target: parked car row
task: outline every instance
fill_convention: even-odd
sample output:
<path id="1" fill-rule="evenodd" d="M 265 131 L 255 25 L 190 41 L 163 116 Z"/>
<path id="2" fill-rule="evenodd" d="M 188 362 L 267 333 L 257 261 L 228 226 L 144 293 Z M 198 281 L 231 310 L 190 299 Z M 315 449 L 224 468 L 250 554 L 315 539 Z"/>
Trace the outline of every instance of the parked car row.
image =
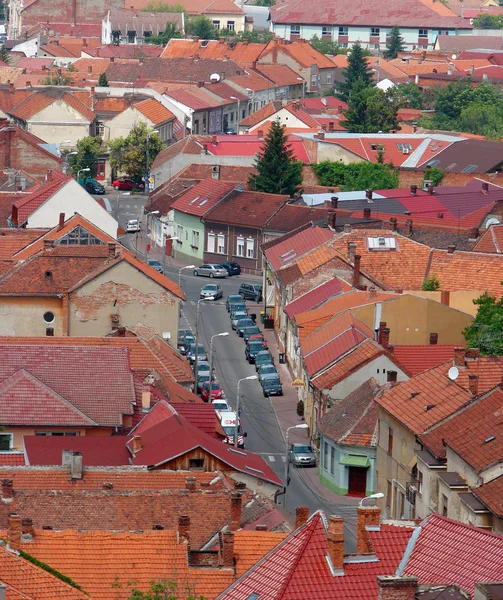
<path id="1" fill-rule="evenodd" d="M 206 263 L 195 268 L 193 271 L 193 276 L 204 276 L 212 278 L 223 278 L 230 276 L 239 275 L 241 272 L 241 267 L 237 262 L 225 261 L 219 264 L 211 263 Z"/>

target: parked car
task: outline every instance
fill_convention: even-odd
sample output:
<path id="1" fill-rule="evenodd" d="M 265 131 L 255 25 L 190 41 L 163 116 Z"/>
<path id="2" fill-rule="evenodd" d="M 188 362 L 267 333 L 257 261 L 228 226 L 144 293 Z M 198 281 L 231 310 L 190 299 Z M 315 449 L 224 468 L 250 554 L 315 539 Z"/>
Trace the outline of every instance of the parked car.
<path id="1" fill-rule="evenodd" d="M 226 306 L 227 312 L 230 312 L 230 306 L 233 304 L 243 304 L 242 297 L 239 295 L 233 294 L 235 295 L 229 295 L 226 300 Z"/>
<path id="2" fill-rule="evenodd" d="M 232 329 L 236 330 L 238 322 L 246 319 L 251 321 L 248 316 L 248 312 L 239 311 L 238 312 L 232 313 L 231 316 L 231 325 Z"/>
<path id="3" fill-rule="evenodd" d="M 221 398 L 222 399 L 217 399 L 212 401 L 212 404 L 216 412 L 217 411 L 230 411 L 231 409 L 229 405 L 225 399 Z"/>
<path id="4" fill-rule="evenodd" d="M 135 186 L 140 189 L 143 189 L 144 185 L 143 183 L 135 183 L 132 179 L 128 178 L 124 178 L 120 178 L 115 180 L 112 184 L 113 188 L 116 190 L 132 191 Z"/>
<path id="5" fill-rule="evenodd" d="M 289 454 L 289 459 L 294 465 L 299 466 L 316 466 L 316 454 L 313 450 L 311 446 L 306 444 L 300 443 L 295 443 L 290 445 Z"/>
<path id="6" fill-rule="evenodd" d="M 248 316 L 248 310 L 245 304 L 241 300 L 239 304 L 235 304 L 235 303 L 230 304 L 230 308 L 229 312 L 232 317 L 232 313 L 241 312 L 245 312 Z"/>
<path id="7" fill-rule="evenodd" d="M 236 331 L 240 337 L 243 337 L 244 331 L 245 328 L 254 326 L 254 323 L 252 319 L 248 317 L 249 318 L 244 318 L 239 320 L 237 323 L 236 327 Z"/>
<path id="8" fill-rule="evenodd" d="M 256 302 L 262 302 L 262 285 L 256 284 L 241 284 L 239 289 L 239 293 L 244 300 L 252 300 Z"/>
<path id="9" fill-rule="evenodd" d="M 245 352 L 245 356 L 248 362 L 252 364 L 255 362 L 256 356 L 260 351 L 264 350 L 264 345 L 260 342 L 253 342 L 246 345 Z"/>
<path id="10" fill-rule="evenodd" d="M 221 399 L 224 395 L 224 391 L 218 380 L 211 381 L 211 399 Z M 203 384 L 201 391 L 201 396 L 204 401 L 208 402 L 210 398 L 210 383 L 207 382 Z"/>
<path id="11" fill-rule="evenodd" d="M 265 377 L 270 376 L 278 376 L 275 366 L 271 363 L 267 364 L 262 364 L 257 367 L 257 363 L 256 366 L 258 374 L 258 380 L 261 382 Z M 257 354 L 256 361 L 257 361 L 258 356 Z"/>
<path id="12" fill-rule="evenodd" d="M 208 374 L 209 376 L 210 367 L 209 363 L 204 361 L 199 361 L 198 359 L 197 369 L 197 373 L 193 373 L 196 377 L 202 374 Z"/>
<path id="13" fill-rule="evenodd" d="M 243 338 L 245 342 L 245 343 L 249 341 L 250 336 L 253 335 L 260 334 L 260 330 L 258 326 L 253 325 L 255 326 L 248 327 L 243 330 Z M 265 346 L 265 345 L 262 340 L 257 340 L 259 341 Z"/>
<path id="14" fill-rule="evenodd" d="M 129 233 L 135 233 L 139 231 L 140 231 L 140 225 L 138 220 L 136 219 L 131 219 L 133 220 L 128 220 L 126 228 L 126 232 Z"/>
<path id="15" fill-rule="evenodd" d="M 197 353 L 198 358 L 198 362 L 201 361 L 208 362 L 208 357 L 206 351 L 203 344 L 198 344 Z M 193 365 L 195 361 L 196 355 L 196 347 L 195 343 L 191 344 L 188 352 L 187 357 L 191 365 Z"/>
<path id="16" fill-rule="evenodd" d="M 88 193 L 97 195 L 101 195 L 105 194 L 105 188 L 99 183 L 96 181 L 92 180 L 87 182 L 86 183 L 84 187 L 85 187 L 86 191 L 88 191 Z"/>
<path id="17" fill-rule="evenodd" d="M 189 350 L 191 345 L 195 343 L 195 339 L 191 333 L 185 336 L 180 336 L 178 339 L 177 348 L 180 353 L 185 356 L 186 356 Z"/>
<path id="18" fill-rule="evenodd" d="M 239 275 L 241 272 L 241 268 L 239 264 L 235 262 L 223 261 L 225 262 L 222 262 L 220 266 L 221 266 L 227 270 L 229 276 Z"/>
<path id="19" fill-rule="evenodd" d="M 184 337 L 187 335 L 193 335 L 191 329 L 185 329 L 182 328 L 178 329 L 178 338 Z"/>
<path id="20" fill-rule="evenodd" d="M 254 340 L 261 341 L 266 349 L 268 349 L 268 345 L 264 337 L 263 333 L 259 331 L 260 332 L 251 335 L 248 337 L 248 341 Z"/>
<path id="21" fill-rule="evenodd" d="M 216 284 L 208 284 L 201 289 L 200 296 L 201 299 L 213 300 L 217 300 L 223 297 L 223 292 L 221 286 Z"/>
<path id="22" fill-rule="evenodd" d="M 202 386 L 206 383 L 210 381 L 210 378 L 209 371 L 199 374 L 199 375 L 196 380 L 196 393 L 200 394 L 202 390 Z"/>
<path id="23" fill-rule="evenodd" d="M 281 396 L 283 395 L 282 386 L 279 377 L 270 376 L 264 378 L 261 382 L 262 387 L 263 391 L 263 395 L 266 397 L 273 395 Z"/>
<path id="24" fill-rule="evenodd" d="M 260 352 L 256 355 L 255 362 L 255 367 L 257 371 L 258 371 L 261 366 L 266 365 L 274 365 L 273 357 L 271 355 L 268 350 L 264 350 Z"/>
<path id="25" fill-rule="evenodd" d="M 160 273 L 163 273 L 163 267 L 162 263 L 158 260 L 153 259 L 149 259 L 148 262 L 148 264 Z"/>
<path id="26" fill-rule="evenodd" d="M 212 278 L 218 277 L 219 278 L 223 278 L 227 277 L 228 273 L 226 269 L 217 264 L 204 264 L 194 270 L 193 273 L 196 276 L 204 276 Z"/>

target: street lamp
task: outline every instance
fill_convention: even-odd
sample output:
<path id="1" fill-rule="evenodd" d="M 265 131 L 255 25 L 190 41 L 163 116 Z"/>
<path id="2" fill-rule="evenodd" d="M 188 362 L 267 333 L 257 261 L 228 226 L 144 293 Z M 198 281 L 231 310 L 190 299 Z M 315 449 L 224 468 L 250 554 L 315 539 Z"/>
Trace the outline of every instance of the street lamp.
<path id="1" fill-rule="evenodd" d="M 235 429 L 234 442 L 234 446 L 237 447 L 238 445 L 238 435 L 239 423 L 240 401 L 240 386 L 241 382 L 245 381 L 256 380 L 258 379 L 257 375 L 252 375 L 238 380 L 237 385 L 237 395 L 236 416 Z"/>
<path id="2" fill-rule="evenodd" d="M 289 464 L 288 448 L 289 432 L 292 429 L 306 429 L 309 427 L 305 422 L 300 424 L 294 425 L 287 428 L 285 435 L 285 462 L 284 485 L 284 495 L 283 508 L 286 509 L 287 488 L 288 484 Z"/>
<path id="3" fill-rule="evenodd" d="M 211 336 L 210 341 L 210 352 L 209 361 L 210 383 L 210 393 L 209 400 L 211 403 L 211 382 L 212 378 L 213 362 L 213 339 L 216 337 L 225 337 L 229 336 L 229 332 L 222 332 Z"/>
<path id="4" fill-rule="evenodd" d="M 384 497 L 384 493 L 380 492 L 365 497 L 360 500 L 359 506 L 363 506 L 363 502 L 366 500 L 371 499 L 380 499 Z"/>
<path id="5" fill-rule="evenodd" d="M 83 168 L 79 170 L 78 169 L 77 178 L 77 182 L 80 178 L 80 173 L 83 172 L 90 172 L 91 169 L 89 168 Z"/>
<path id="6" fill-rule="evenodd" d="M 182 270 L 187 269 L 193 269 L 197 267 L 194 265 L 188 265 L 181 267 L 179 270 L 179 287 L 181 287 L 181 274 Z M 172 237 L 171 239 L 173 239 Z"/>
<path id="7" fill-rule="evenodd" d="M 237 112 L 236 129 L 238 134 L 239 134 L 239 130 L 240 114 L 240 99 L 234 96 L 230 96 L 230 99 L 238 101 L 237 102 Z"/>

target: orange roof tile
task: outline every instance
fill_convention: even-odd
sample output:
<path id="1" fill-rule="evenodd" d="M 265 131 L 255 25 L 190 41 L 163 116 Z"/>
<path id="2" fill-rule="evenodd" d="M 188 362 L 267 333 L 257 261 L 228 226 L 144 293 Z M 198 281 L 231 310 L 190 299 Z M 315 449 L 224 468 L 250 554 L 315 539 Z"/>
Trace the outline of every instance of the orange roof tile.
<path id="1" fill-rule="evenodd" d="M 256 111 L 250 114 L 246 117 L 240 121 L 239 125 L 244 127 L 246 126 L 251 127 L 256 125 L 276 113 L 278 109 L 274 102 L 270 102 Z"/>
<path id="2" fill-rule="evenodd" d="M 72 63 L 72 67 L 76 69 L 79 73 L 85 73 L 91 75 L 98 75 L 105 72 L 110 63 L 110 58 L 81 58 L 76 61 Z M 91 68 L 91 72 L 89 74 L 89 68 Z"/>
<path id="3" fill-rule="evenodd" d="M 321 265 L 326 263 L 337 255 L 337 252 L 327 244 L 320 246 L 302 257 L 297 262 L 297 266 L 301 274 L 304 275 L 315 269 Z"/>
<path id="4" fill-rule="evenodd" d="M 134 104 L 134 107 L 152 122 L 156 126 L 176 118 L 174 114 L 165 107 L 158 101 L 152 98 Z"/>
<path id="5" fill-rule="evenodd" d="M 283 40 L 274 39 L 269 42 L 265 49 L 261 54 L 261 58 L 277 49 L 277 51 L 288 55 L 301 65 L 305 67 L 309 67 L 314 64 L 319 68 L 328 68 L 333 69 L 333 62 L 326 56 L 317 50 L 306 41 L 302 40 L 291 42 L 287 44 L 282 44 Z"/>
<path id="6" fill-rule="evenodd" d="M 494 253 L 501 254 L 503 251 L 503 224 L 499 224 L 497 225 L 491 225 L 482 235 L 473 249 L 476 252 Z"/>
<path id="7" fill-rule="evenodd" d="M 257 60 L 260 54 L 265 47 L 265 44 L 240 42 L 235 43 L 207 40 L 199 40 L 172 39 L 168 42 L 160 57 L 167 58 L 193 57 L 196 53 L 202 58 L 207 58 L 222 59 L 227 58 L 242 63 L 251 63 Z"/>
<path id="8" fill-rule="evenodd" d="M 40 237 L 45 233 L 45 230 L 27 229 L 14 229 L 10 228 L 0 230 L 0 260 L 7 260 L 12 258 L 15 254 Z"/>
<path id="9" fill-rule="evenodd" d="M 256 564 L 264 556 L 280 543 L 284 539 L 288 536 L 286 533 L 258 531 L 238 531 L 235 535 L 234 549 L 236 561 L 236 575 L 238 578 Z"/>
<path id="10" fill-rule="evenodd" d="M 234 581 L 233 569 L 217 568 L 194 568 L 188 566 L 187 555 L 187 545 L 178 542 L 177 533 L 172 531 L 145 531 L 140 533 L 96 531 L 80 532 L 70 530 L 60 531 L 36 530 L 33 542 L 21 546 L 31 555 L 70 577 L 77 583 L 95 600 L 108 600 L 112 597 L 123 600 L 129 597 L 133 587 L 146 592 L 149 588 L 150 582 L 175 581 L 179 590 L 190 589 L 196 595 L 214 598 Z"/>

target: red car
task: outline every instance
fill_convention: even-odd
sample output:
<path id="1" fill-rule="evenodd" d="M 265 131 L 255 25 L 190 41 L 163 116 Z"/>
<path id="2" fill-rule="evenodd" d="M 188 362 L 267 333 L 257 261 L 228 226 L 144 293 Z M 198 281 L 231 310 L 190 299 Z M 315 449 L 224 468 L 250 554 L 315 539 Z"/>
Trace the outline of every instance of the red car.
<path id="1" fill-rule="evenodd" d="M 254 334 L 249 337 L 249 341 L 260 341 L 262 342 L 265 349 L 268 349 L 268 346 L 266 341 L 262 333 L 258 334 Z"/>
<path id="2" fill-rule="evenodd" d="M 143 189 L 143 183 L 137 184 L 131 179 L 127 178 L 119 178 L 112 183 L 113 188 L 116 190 L 121 190 L 132 191 L 136 185 L 138 188 Z"/>
<path id="3" fill-rule="evenodd" d="M 224 391 L 219 382 L 215 380 L 212 383 L 211 396 L 211 400 L 219 399 L 223 398 Z M 209 401 L 209 382 L 203 383 L 202 389 L 201 396 L 204 401 L 207 402 Z"/>

